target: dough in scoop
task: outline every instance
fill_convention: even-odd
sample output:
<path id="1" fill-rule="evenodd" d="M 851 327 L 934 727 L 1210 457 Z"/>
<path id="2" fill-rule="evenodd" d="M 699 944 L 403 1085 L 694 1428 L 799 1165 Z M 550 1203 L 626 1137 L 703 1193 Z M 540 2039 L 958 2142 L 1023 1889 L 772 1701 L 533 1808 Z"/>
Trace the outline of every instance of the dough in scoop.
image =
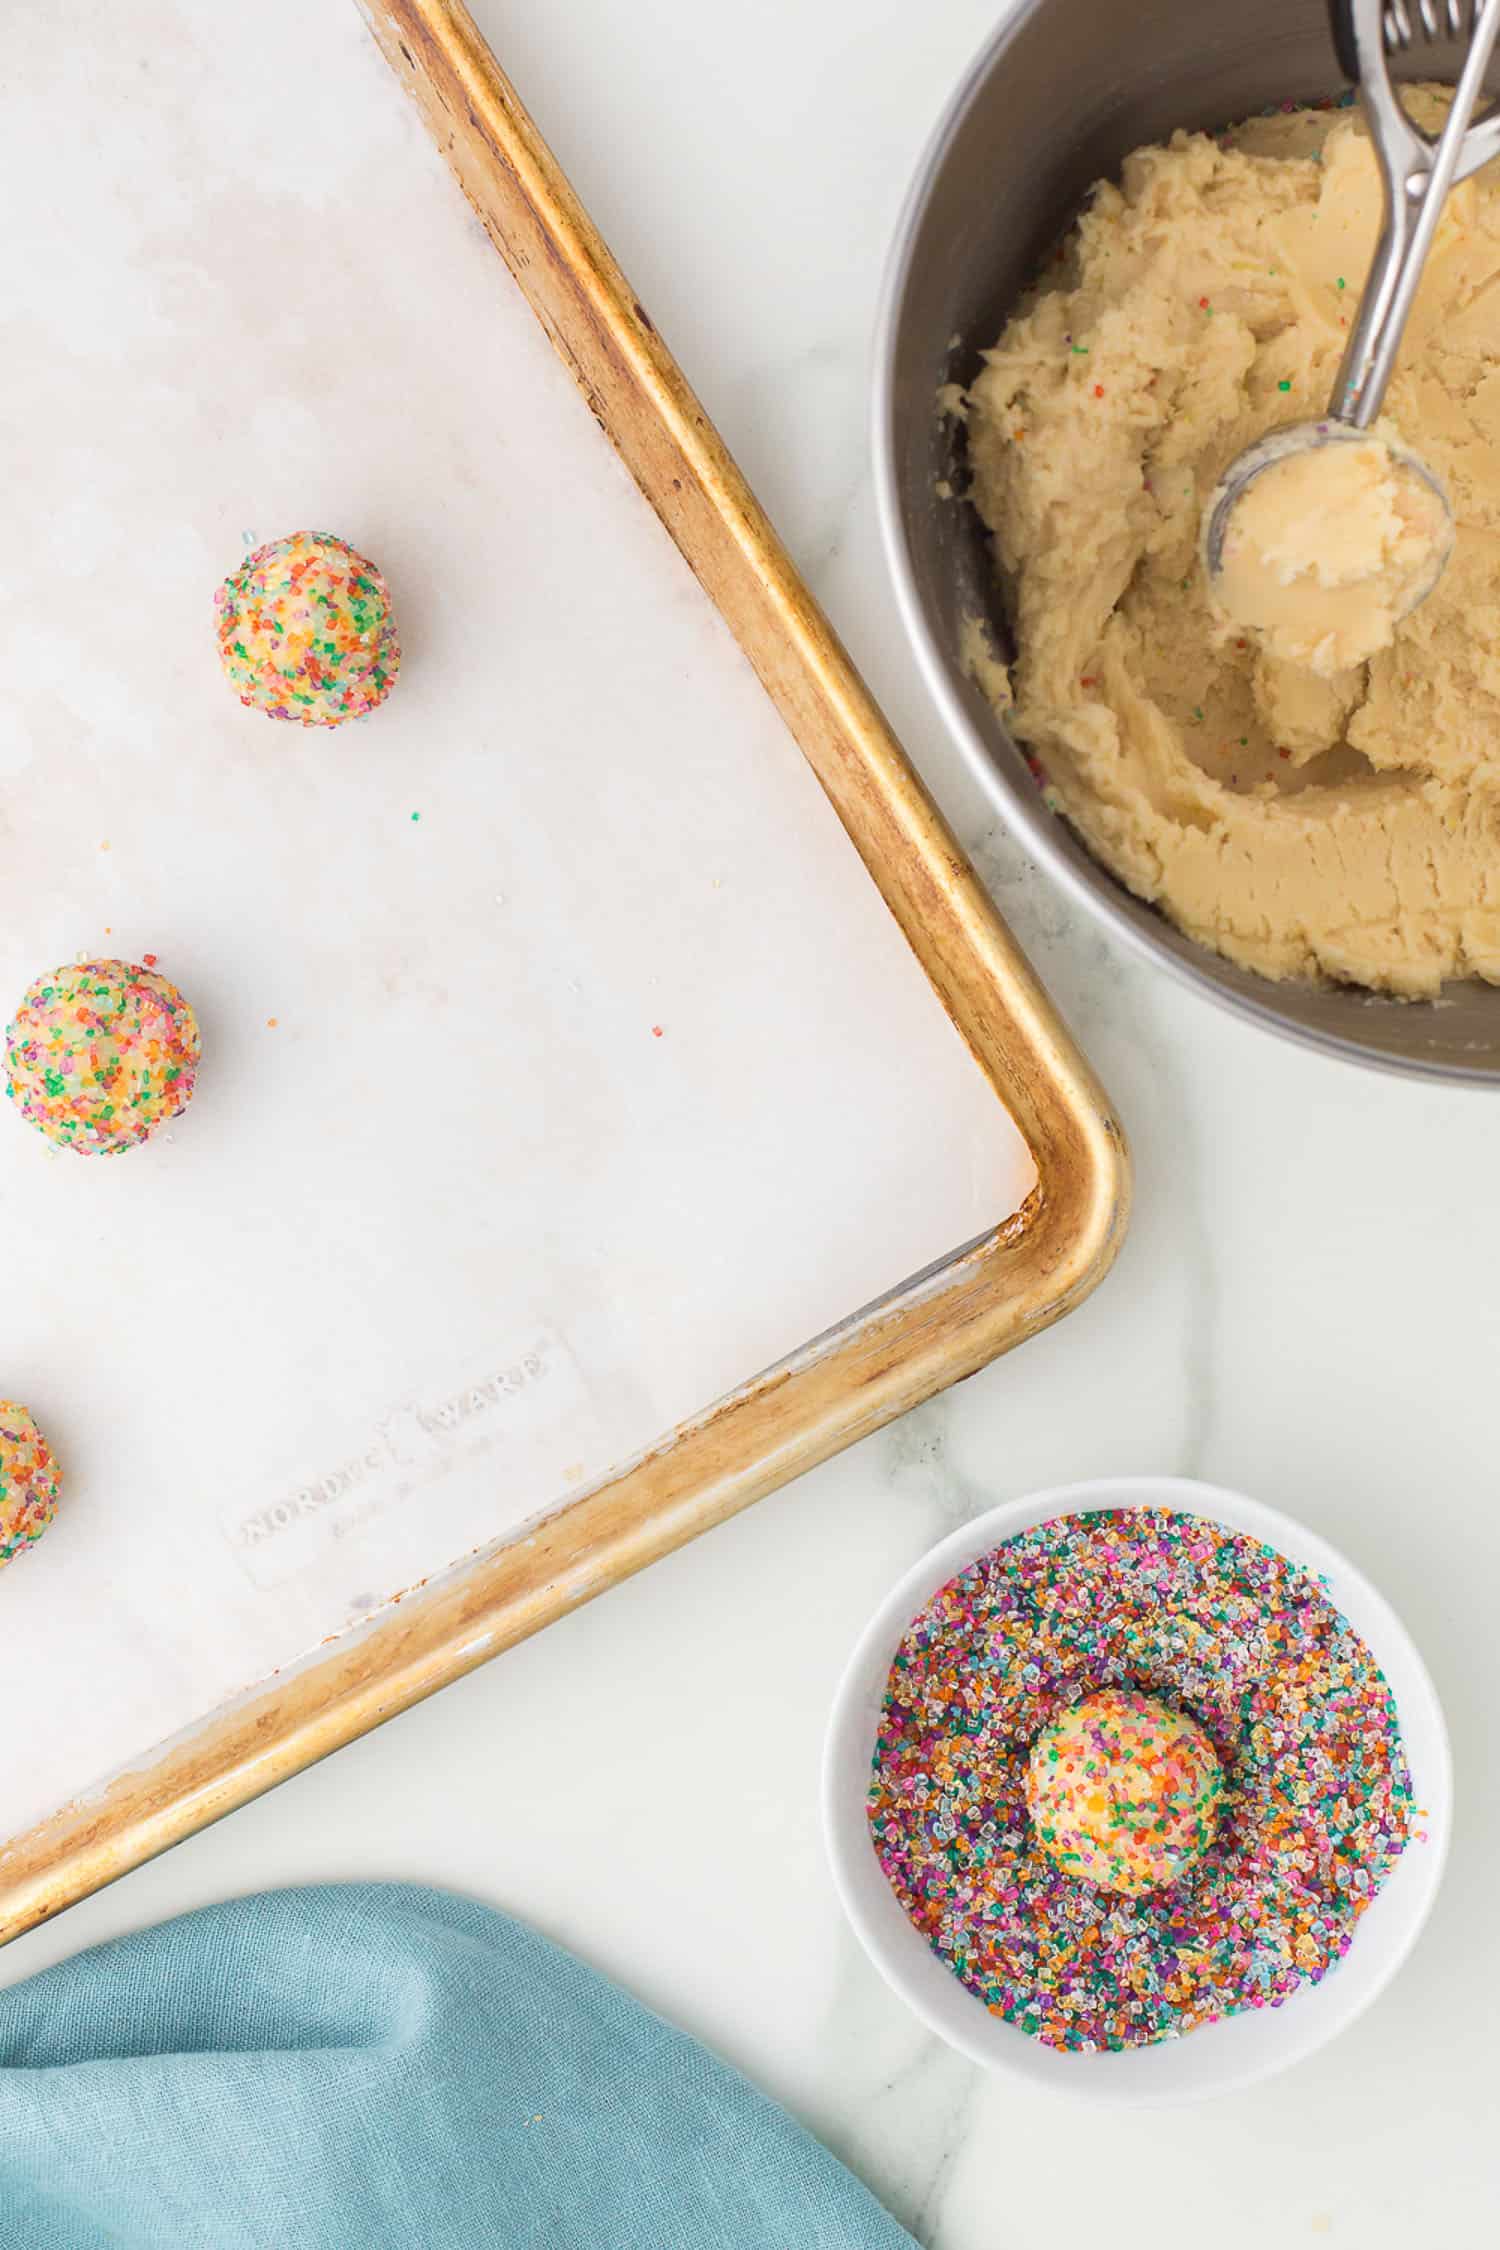
<path id="1" fill-rule="evenodd" d="M 1231 623 L 1256 634 L 1271 657 L 1331 680 L 1388 648 L 1402 619 L 1438 579 L 1452 543 L 1450 524 L 1440 496 L 1383 436 L 1374 433 L 1289 451 L 1257 472 L 1228 512 L 1220 568 L 1210 592 Z"/>

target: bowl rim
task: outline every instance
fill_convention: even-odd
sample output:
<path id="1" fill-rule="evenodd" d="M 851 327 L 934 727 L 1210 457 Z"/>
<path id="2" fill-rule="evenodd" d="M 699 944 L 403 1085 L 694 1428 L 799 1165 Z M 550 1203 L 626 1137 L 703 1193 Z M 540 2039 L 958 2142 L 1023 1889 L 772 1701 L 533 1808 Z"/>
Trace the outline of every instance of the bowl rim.
<path id="1" fill-rule="evenodd" d="M 950 655 L 939 646 L 925 619 L 902 518 L 896 462 L 896 361 L 901 310 L 929 197 L 955 134 L 1004 52 L 1045 0 L 1011 0 L 961 75 L 928 136 L 901 205 L 881 278 L 874 321 L 870 428 L 877 523 L 902 625 L 924 683 L 951 738 L 1003 824 L 1026 843 L 1049 877 L 1139 958 L 1164 970 L 1178 983 L 1243 1021 L 1272 1031 L 1304 1049 L 1411 1080 L 1496 1089 L 1500 1072 L 1452 1058 L 1406 1055 L 1365 1044 L 1356 1035 L 1292 1022 L 1267 998 L 1226 985 L 1212 969 L 1217 956 L 1195 943 L 1193 954 L 1180 954 L 1088 879 L 1064 849 L 1062 823 L 1037 797 L 1034 803 L 1003 774 L 953 686 Z M 1409 1008 L 1413 1003 L 1370 993 L 1370 1005 Z M 1103 878 L 1123 890 L 1108 868 L 1094 860 Z"/>
<path id="2" fill-rule="evenodd" d="M 1350 2027 L 1388 1987 L 1415 1948 L 1442 1885 L 1451 1835 L 1453 1784 L 1451 1745 L 1441 1701 L 1412 1635 L 1373 1580 L 1319 1534 L 1275 1508 L 1232 1489 L 1190 1478 L 1150 1474 L 1090 1479 L 1019 1495 L 976 1516 L 924 1551 L 886 1592 L 856 1638 L 830 1701 L 821 1762 L 820 1793 L 825 1854 L 843 1913 L 873 1968 L 932 2033 L 982 2068 L 1115 2108 L 1180 2106 L 1239 2092 L 1301 2062 Z M 1397 1710 L 1406 1733 L 1406 1714 L 1420 1698 L 1430 1742 L 1421 1781 L 1426 1803 L 1421 1888 L 1407 1926 L 1367 1984 L 1334 2020 L 1312 2011 L 1299 2018 L 1295 1993 L 1273 2015 L 1289 2032 L 1274 2052 L 1186 2087 L 1142 2083 L 1120 2068 L 1146 2050 L 1064 2057 L 1006 2022 L 1002 2041 L 993 2045 L 995 2019 L 976 2005 L 975 2037 L 967 2037 L 927 2002 L 920 1981 L 894 1964 L 865 1911 L 854 1869 L 874 1859 L 865 1818 L 868 1748 L 856 1774 L 850 1771 L 851 1734 L 858 1723 L 862 1681 L 879 1653 L 883 1674 L 913 1617 L 949 1578 L 1016 1532 L 1070 1514 L 1102 1509 L 1126 1512 L 1153 1505 L 1201 1515 L 1259 1539 L 1287 1559 L 1333 1583 L 1335 1601 L 1351 1593 L 1380 1617 L 1381 1631 L 1409 1674 L 1408 1694 Z M 906 1927 L 928 1961 L 930 1950 L 908 1922 Z M 1212 2024 L 1194 2036 L 1212 2037 Z"/>

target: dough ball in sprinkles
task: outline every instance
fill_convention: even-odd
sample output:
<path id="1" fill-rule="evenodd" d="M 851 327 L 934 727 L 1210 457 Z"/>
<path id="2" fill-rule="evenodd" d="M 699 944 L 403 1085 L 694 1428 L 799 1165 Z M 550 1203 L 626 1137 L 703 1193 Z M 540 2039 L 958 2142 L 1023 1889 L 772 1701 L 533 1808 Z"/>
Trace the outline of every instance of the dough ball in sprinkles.
<path id="1" fill-rule="evenodd" d="M 1170 1883 L 1203 1854 L 1213 1839 L 1223 1798 L 1223 1771 L 1211 1741 L 1191 1717 L 1130 1690 L 1107 1689 L 1065 1708 L 1034 1740 L 1028 1762 L 1025 1801 L 1039 1845 L 1065 1872 L 1106 1889 L 1134 1895 Z"/>
<path id="2" fill-rule="evenodd" d="M 985 2006 L 1054 2048 L 1087 2052 L 1143 2046 L 1248 2009 L 1278 2005 L 1336 1965 L 1413 1830 L 1412 1791 L 1393 1697 L 1370 1651 L 1313 1575 L 1255 1539 L 1193 1515 L 1146 1509 L 1061 1516 L 1005 1542 L 942 1587 L 908 1629 L 890 1667 L 877 1734 L 867 1811 L 877 1857 L 903 1909 L 947 1966 Z M 1033 1746 L 1071 1709 L 1114 1690 L 1189 1716 L 1213 1747 L 1223 1774 L 1223 1802 L 1207 1846 L 1167 1884 L 1132 1895 L 1082 1879 L 1051 1856 L 1027 1810 Z"/>
<path id="3" fill-rule="evenodd" d="M 30 1412 L 15 1402 L 0 1400 L 0 1569 L 42 1536 L 56 1514 L 61 1480 L 57 1464 Z"/>
<path id="4" fill-rule="evenodd" d="M 327 533 L 299 532 L 259 547 L 221 586 L 215 596 L 220 663 L 240 702 L 273 718 L 330 728 L 367 714 L 385 700 L 400 668 L 400 649 L 389 590 L 377 567 L 338 537 Z"/>
<path id="5" fill-rule="evenodd" d="M 117 960 L 92 960 L 64 966 L 32 983 L 6 1033 L 6 1091 L 22 1115 L 56 1145 L 88 1154 L 116 1154 L 137 1144 L 183 1111 L 193 1092 L 201 1048 L 199 1030 L 191 1007 L 175 986 L 153 969 Z"/>

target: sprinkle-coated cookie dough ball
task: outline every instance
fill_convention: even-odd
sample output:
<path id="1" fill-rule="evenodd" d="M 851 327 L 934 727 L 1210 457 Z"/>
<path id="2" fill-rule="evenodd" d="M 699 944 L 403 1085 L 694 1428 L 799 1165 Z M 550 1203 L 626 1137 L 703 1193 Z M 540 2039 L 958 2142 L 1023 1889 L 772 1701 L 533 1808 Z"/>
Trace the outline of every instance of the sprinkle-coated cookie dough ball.
<path id="1" fill-rule="evenodd" d="M 142 1141 L 185 1108 L 193 1092 L 201 1046 L 194 1012 L 178 989 L 152 968 L 116 960 L 94 960 L 64 966 L 32 983 L 6 1033 L 6 1091 L 20 1113 L 56 1145 L 88 1153 L 116 1154 Z"/>
<path id="2" fill-rule="evenodd" d="M 374 710 L 387 696 L 399 670 L 400 650 L 389 590 L 376 566 L 332 534 L 299 532 L 260 547 L 223 583 L 215 597 L 219 653 L 224 672 L 242 703 L 275 718 L 331 728 Z"/>
<path id="3" fill-rule="evenodd" d="M 1211 1741 L 1194 1719 L 1136 1691 L 1106 1689 L 1066 1708 L 1043 1729 L 1032 1746 L 1027 1775 L 1027 1805 L 1038 1843 L 1062 1869 L 1100 1888 L 1133 1896 L 1168 1885 L 1203 1855 L 1215 1833 L 1224 1792 L 1224 1774 Z"/>
<path id="4" fill-rule="evenodd" d="M 17 1404 L 0 1398 L 0 1568 L 41 1537 L 56 1512 L 61 1478 L 54 1458 L 29 1411 Z"/>

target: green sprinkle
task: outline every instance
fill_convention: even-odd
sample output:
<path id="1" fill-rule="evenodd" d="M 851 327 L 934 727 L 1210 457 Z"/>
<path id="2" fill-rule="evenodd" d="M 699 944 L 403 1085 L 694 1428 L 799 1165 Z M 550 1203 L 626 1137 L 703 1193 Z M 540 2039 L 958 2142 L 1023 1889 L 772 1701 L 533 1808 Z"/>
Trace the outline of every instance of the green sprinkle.
<path id="1" fill-rule="evenodd" d="M 1292 387 L 1290 379 L 1281 379 L 1278 384 L 1279 391 L 1285 393 L 1290 391 Z"/>
<path id="2" fill-rule="evenodd" d="M 418 822 L 421 816 L 419 811 L 413 810 L 410 817 L 413 822 Z"/>
<path id="3" fill-rule="evenodd" d="M 1336 287 L 1339 291 L 1343 291 L 1346 286 L 1345 278 L 1341 276 L 1337 278 Z"/>

